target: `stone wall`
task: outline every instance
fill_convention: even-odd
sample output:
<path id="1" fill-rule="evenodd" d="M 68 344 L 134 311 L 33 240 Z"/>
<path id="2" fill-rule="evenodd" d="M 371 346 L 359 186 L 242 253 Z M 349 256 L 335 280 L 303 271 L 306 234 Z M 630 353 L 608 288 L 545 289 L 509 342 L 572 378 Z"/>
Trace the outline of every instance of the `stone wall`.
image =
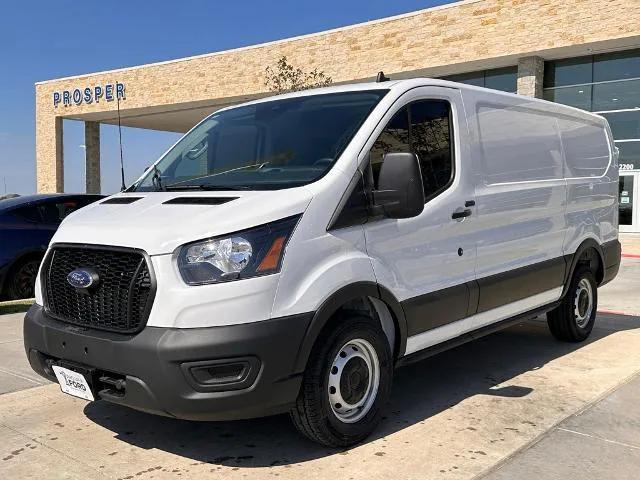
<path id="1" fill-rule="evenodd" d="M 131 109 L 219 99 L 236 99 L 263 92 L 264 69 L 285 54 L 292 64 L 308 69 L 318 68 L 338 82 L 374 77 L 380 69 L 389 74 L 417 71 L 490 59 L 514 57 L 513 65 L 518 64 L 517 57 L 535 57 L 542 51 L 640 35 L 640 0 L 470 0 L 400 16 L 291 39 L 184 59 L 39 83 L 36 87 L 36 147 L 38 192 L 63 190 L 60 147 L 62 130 L 56 118 L 116 110 L 116 102 L 102 99 L 96 103 L 53 107 L 53 93 L 80 87 L 121 83 L 126 83 L 126 99 L 121 102 L 123 113 Z"/>

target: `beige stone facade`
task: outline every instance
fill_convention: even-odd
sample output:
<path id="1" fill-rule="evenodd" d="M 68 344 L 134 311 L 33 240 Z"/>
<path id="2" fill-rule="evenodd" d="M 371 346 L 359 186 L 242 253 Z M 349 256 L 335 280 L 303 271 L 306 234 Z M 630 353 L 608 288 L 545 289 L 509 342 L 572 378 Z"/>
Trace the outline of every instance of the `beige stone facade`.
<path id="1" fill-rule="evenodd" d="M 381 69 L 395 78 L 414 76 L 439 76 L 496 67 L 519 65 L 518 87 L 521 93 L 535 95 L 541 93 L 543 60 L 590 54 L 594 52 L 625 49 L 640 44 L 640 0 L 469 0 L 413 13 L 291 39 L 167 62 L 36 83 L 36 135 L 37 187 L 40 192 L 64 191 L 62 160 L 62 117 L 93 122 L 114 123 L 116 102 L 101 98 L 99 102 L 64 105 L 62 101 L 54 107 L 53 93 L 122 83 L 126 85 L 125 97 L 120 103 L 123 125 L 171 129 L 170 121 L 164 128 L 163 119 L 177 119 L 175 124 L 184 125 L 186 112 L 194 112 L 200 118 L 221 105 L 264 94 L 264 69 L 285 54 L 292 64 L 307 69 L 319 68 L 337 82 L 356 81 L 371 78 Z M 88 150 L 87 157 L 94 160 L 89 171 L 95 172 L 95 156 Z"/>

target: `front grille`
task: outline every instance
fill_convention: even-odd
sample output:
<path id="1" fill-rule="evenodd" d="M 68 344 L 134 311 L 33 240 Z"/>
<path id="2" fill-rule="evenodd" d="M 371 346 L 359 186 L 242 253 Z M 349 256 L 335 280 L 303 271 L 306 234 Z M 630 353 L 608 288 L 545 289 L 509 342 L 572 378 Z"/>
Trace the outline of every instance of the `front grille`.
<path id="1" fill-rule="evenodd" d="M 140 251 L 99 247 L 56 246 L 52 249 L 43 268 L 47 311 L 56 318 L 62 321 L 92 328 L 132 334 L 142 329 L 146 323 L 155 291 L 152 275 L 144 255 Z M 67 283 L 67 275 L 75 269 L 93 269 L 99 276 L 98 284 L 87 289 L 78 289 Z"/>

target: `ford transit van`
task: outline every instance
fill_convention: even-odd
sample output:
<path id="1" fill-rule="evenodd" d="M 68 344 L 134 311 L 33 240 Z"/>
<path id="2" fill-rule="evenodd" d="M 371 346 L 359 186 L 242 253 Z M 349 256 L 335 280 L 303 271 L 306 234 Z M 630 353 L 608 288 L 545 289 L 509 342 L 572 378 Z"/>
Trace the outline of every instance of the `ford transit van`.
<path id="1" fill-rule="evenodd" d="M 596 318 L 598 288 L 615 277 L 619 267 L 617 153 L 605 118 L 549 102 L 440 80 L 416 79 L 338 86 L 271 97 L 219 110 L 199 123 L 125 191 L 68 216 L 52 239 L 36 283 L 36 301 L 23 322 L 26 352 L 34 370 L 59 384 L 64 392 L 90 400 L 102 400 L 161 415 L 190 420 L 230 420 L 289 412 L 297 428 L 307 437 L 327 446 L 348 446 L 363 440 L 378 424 L 388 400 L 395 368 L 528 318 L 546 313 L 551 334 L 560 341 L 581 342 L 589 336 Z"/>

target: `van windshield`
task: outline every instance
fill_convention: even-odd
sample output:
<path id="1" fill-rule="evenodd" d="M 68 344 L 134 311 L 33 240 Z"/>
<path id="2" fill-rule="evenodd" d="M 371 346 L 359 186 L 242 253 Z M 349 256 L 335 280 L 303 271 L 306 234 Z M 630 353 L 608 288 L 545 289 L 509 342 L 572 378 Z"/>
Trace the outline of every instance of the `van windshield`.
<path id="1" fill-rule="evenodd" d="M 142 178 L 131 187 L 129 191 L 207 190 L 258 190 L 291 188 L 311 183 L 325 174 L 339 157 L 369 114 L 388 91 L 374 90 L 304 96 L 271 101 L 230 109 L 213 114 L 180 140 L 156 165 L 150 168 Z"/>

